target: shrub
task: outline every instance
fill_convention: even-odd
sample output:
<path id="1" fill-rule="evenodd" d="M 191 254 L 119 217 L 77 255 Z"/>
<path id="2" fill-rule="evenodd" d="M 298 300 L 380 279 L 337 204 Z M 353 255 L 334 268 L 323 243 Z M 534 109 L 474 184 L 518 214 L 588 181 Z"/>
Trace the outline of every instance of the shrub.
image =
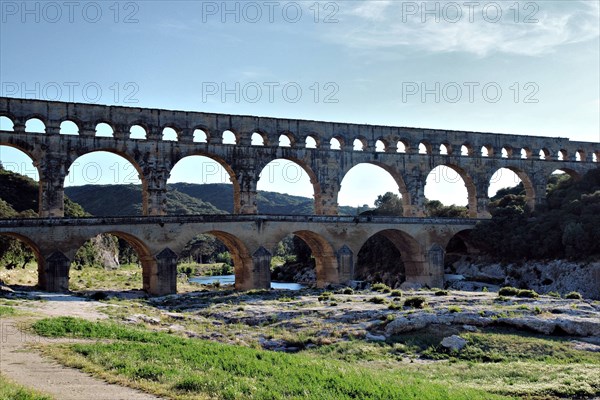
<path id="1" fill-rule="evenodd" d="M 384 304 L 386 303 L 386 299 L 382 297 L 373 297 L 368 300 L 370 302 L 371 302 L 375 304 Z"/>
<path id="2" fill-rule="evenodd" d="M 573 299 L 580 300 L 582 299 L 582 295 L 579 292 L 573 291 L 565 295 L 565 299 Z"/>
<path id="3" fill-rule="evenodd" d="M 354 290 L 352 288 L 348 287 L 347 287 L 343 289 L 342 293 L 347 295 L 351 295 L 354 294 Z"/>
<path id="4" fill-rule="evenodd" d="M 535 298 L 539 297 L 538 293 L 533 290 L 529 290 L 524 289 L 517 291 L 517 297 L 526 298 Z"/>
<path id="5" fill-rule="evenodd" d="M 391 288 L 387 285 L 383 283 L 376 283 L 372 285 L 371 289 L 374 291 L 378 291 L 384 293 L 389 293 L 391 292 Z"/>
<path id="6" fill-rule="evenodd" d="M 403 305 L 400 303 L 393 302 L 388 305 L 388 309 L 393 310 L 401 310 L 403 309 Z"/>
<path id="7" fill-rule="evenodd" d="M 519 290 L 519 289 L 513 287 L 507 286 L 508 287 L 504 287 L 499 290 L 498 293 L 501 296 L 515 296 L 518 294 Z"/>
<path id="8" fill-rule="evenodd" d="M 392 290 L 392 292 L 390 293 L 392 297 L 402 297 L 402 291 L 397 289 L 396 290 Z"/>
<path id="9" fill-rule="evenodd" d="M 414 297 L 410 297 L 405 300 L 404 305 L 404 306 L 416 308 L 423 308 L 427 303 L 425 298 L 420 296 L 416 296 Z"/>
<path id="10" fill-rule="evenodd" d="M 546 295 L 552 297 L 557 298 L 561 298 L 561 296 L 558 292 L 552 291 L 547 293 L 546 294 Z"/>
<path id="11" fill-rule="evenodd" d="M 438 290 L 434 292 L 435 296 L 447 296 L 449 292 L 446 290 Z"/>
<path id="12" fill-rule="evenodd" d="M 333 293 L 326 291 L 322 293 L 318 297 L 318 301 L 321 302 L 330 300 L 334 300 L 333 295 Z"/>
<path id="13" fill-rule="evenodd" d="M 452 305 L 448 307 L 448 311 L 451 313 L 455 313 L 463 311 L 462 310 L 459 306 L 453 305 Z"/>

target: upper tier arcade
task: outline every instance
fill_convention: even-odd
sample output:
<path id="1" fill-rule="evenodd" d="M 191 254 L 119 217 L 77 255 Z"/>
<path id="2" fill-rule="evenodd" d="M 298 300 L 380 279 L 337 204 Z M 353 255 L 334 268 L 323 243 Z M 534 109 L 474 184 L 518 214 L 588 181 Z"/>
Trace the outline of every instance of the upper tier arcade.
<path id="1" fill-rule="evenodd" d="M 13 131 L 0 131 L 0 144 L 20 149 L 32 158 L 40 176 L 40 216 L 63 217 L 64 179 L 71 165 L 79 156 L 96 151 L 107 151 L 123 156 L 136 167 L 143 183 L 144 214 L 149 215 L 165 215 L 166 182 L 173 167 L 182 158 L 192 155 L 203 155 L 216 160 L 229 172 L 234 186 L 234 212 L 240 214 L 257 214 L 256 187 L 260 172 L 270 161 L 280 158 L 292 160 L 300 165 L 310 177 L 314 192 L 316 214 L 333 215 L 337 213 L 337 199 L 342 179 L 351 168 L 362 163 L 376 164 L 394 176 L 403 199 L 405 216 L 424 216 L 424 191 L 426 176 L 437 166 L 444 165 L 457 171 L 465 182 L 469 199 L 470 217 L 483 217 L 487 216 L 488 188 L 491 176 L 500 168 L 507 168 L 515 172 L 524 183 L 528 202 L 532 208 L 544 202 L 547 180 L 553 171 L 562 170 L 576 177 L 599 165 L 600 147 L 599 142 L 580 142 L 562 138 L 355 124 L 126 107 L 44 101 L 1 97 L 0 102 L 0 117 L 7 117 L 13 124 Z M 33 118 L 39 119 L 45 126 L 45 133 L 26 133 L 26 122 Z M 60 135 L 61 124 L 69 120 L 77 126 L 78 135 Z M 114 137 L 97 137 L 96 132 L 99 123 L 109 124 Z M 145 139 L 130 138 L 130 129 L 139 125 L 145 132 Z M 236 144 L 223 144 L 223 135 L 227 130 L 234 134 Z M 176 131 L 176 140 L 163 140 L 164 129 Z M 262 137 L 262 146 L 251 145 L 255 133 Z M 339 149 L 333 149 L 330 142 L 339 142 Z M 202 142 L 196 141 L 200 133 L 204 137 Z M 355 151 L 357 139 L 362 145 Z"/>

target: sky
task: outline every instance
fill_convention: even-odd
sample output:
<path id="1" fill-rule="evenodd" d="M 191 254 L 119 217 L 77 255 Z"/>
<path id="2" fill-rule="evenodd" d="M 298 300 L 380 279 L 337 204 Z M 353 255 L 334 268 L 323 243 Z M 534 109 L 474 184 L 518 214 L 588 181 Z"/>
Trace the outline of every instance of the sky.
<path id="1" fill-rule="evenodd" d="M 143 107 L 359 123 L 564 137 L 585 141 L 600 142 L 600 2 L 595 0 L 466 2 L 428 1 L 164 1 L 28 2 L 0 0 L 0 92 L 2 96 Z M 116 155 L 97 153 L 78 158 L 66 180 L 66 185 L 140 182 L 132 166 Z M 343 180 L 339 200 L 340 205 L 372 205 L 377 196 L 398 187 L 386 172 L 372 165 L 358 165 Z M 257 188 L 312 197 L 312 186 L 300 167 L 280 159 L 263 171 Z M 465 205 L 468 198 L 462 182 L 452 170 L 443 169 L 430 174 L 425 190 L 427 198 Z M 183 159 L 174 168 L 169 182 L 229 182 L 227 174 L 205 158 Z M 35 176 L 31 161 L 12 148 L 0 146 L 0 159 L 7 168 Z M 490 193 L 519 181 L 505 171 L 491 183 Z"/>

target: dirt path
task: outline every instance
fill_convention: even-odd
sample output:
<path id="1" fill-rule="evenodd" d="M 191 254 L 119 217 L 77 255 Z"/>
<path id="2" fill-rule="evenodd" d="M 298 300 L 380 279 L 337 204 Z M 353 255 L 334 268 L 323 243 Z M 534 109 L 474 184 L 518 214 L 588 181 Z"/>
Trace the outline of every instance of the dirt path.
<path id="1" fill-rule="evenodd" d="M 19 329 L 19 320 L 12 318 L 3 318 L 0 322 L 0 373 L 21 385 L 35 389 L 53 396 L 58 400 L 148 400 L 161 398 L 129 388 L 109 383 L 93 377 L 76 369 L 63 366 L 52 360 L 47 358 L 28 348 L 27 344 L 33 344 L 70 341 L 72 339 L 48 339 L 25 332 Z M 105 317 L 95 309 L 98 303 L 83 301 L 72 296 L 64 296 L 64 299 L 54 299 L 27 309 L 48 316 L 77 316 L 96 320 Z"/>

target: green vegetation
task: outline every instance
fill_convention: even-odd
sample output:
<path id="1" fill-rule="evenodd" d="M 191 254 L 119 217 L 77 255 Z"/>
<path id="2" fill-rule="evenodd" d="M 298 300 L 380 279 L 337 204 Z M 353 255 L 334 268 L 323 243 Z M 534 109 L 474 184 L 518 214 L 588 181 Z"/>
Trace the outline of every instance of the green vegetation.
<path id="1" fill-rule="evenodd" d="M 16 311 L 13 307 L 10 306 L 0 305 L 0 317 L 14 316 L 17 312 Z"/>
<path id="2" fill-rule="evenodd" d="M 437 290 L 434 292 L 435 296 L 447 296 L 449 294 L 448 290 Z"/>
<path id="3" fill-rule="evenodd" d="M 522 289 L 518 291 L 517 296 L 517 297 L 526 298 L 535 298 L 539 297 L 538 292 L 537 294 L 534 290 L 530 290 Z"/>
<path id="4" fill-rule="evenodd" d="M 498 295 L 501 296 L 515 296 L 519 293 L 519 289 L 513 287 L 507 286 L 509 287 L 503 287 L 498 291 Z"/>
<path id="5" fill-rule="evenodd" d="M 462 311 L 461 307 L 454 305 L 452 305 L 448 307 L 448 311 L 451 313 L 455 313 L 462 312 Z"/>
<path id="6" fill-rule="evenodd" d="M 565 299 L 573 299 L 580 300 L 582 299 L 582 295 L 579 292 L 573 291 L 565 295 Z"/>
<path id="7" fill-rule="evenodd" d="M 167 198 L 167 213 L 171 215 L 212 214 L 233 213 L 233 184 L 203 184 L 175 183 L 168 185 Z M 123 216 L 142 215 L 141 205 L 142 201 L 141 185 L 85 185 L 65 188 L 65 193 L 91 213 L 98 216 Z M 314 199 L 272 192 L 259 191 L 257 197 L 258 207 L 261 213 L 270 214 L 281 214 L 310 215 L 314 214 Z M 355 215 L 357 211 L 352 207 L 340 207 L 340 214 Z"/>
<path id="8" fill-rule="evenodd" d="M 501 260 L 512 261 L 527 259 L 586 259 L 600 256 L 600 180 L 600 168 L 588 172 L 578 181 L 569 178 L 567 174 L 554 175 L 550 178 L 547 195 L 547 205 L 532 212 L 526 205 L 524 189 L 522 185 L 501 191 L 493 198 L 490 204 L 491 220 L 478 223 L 470 236 L 471 243 L 491 256 Z"/>
<path id="9" fill-rule="evenodd" d="M 393 297 L 397 298 L 402 297 L 402 291 L 398 289 L 396 289 L 391 291 L 390 296 Z"/>
<path id="10" fill-rule="evenodd" d="M 180 338 L 164 333 L 157 333 L 131 328 L 126 328 L 110 323 L 95 323 L 73 318 L 56 318 L 39 321 L 32 326 L 38 334 L 54 337 L 64 336 L 116 340 L 112 343 L 102 343 L 55 345 L 52 354 L 63 362 L 112 379 L 118 379 L 126 384 L 162 395 L 177 398 L 191 398 L 195 396 L 205 396 L 226 399 L 275 398 L 348 399 L 352 398 L 373 399 L 404 399 L 408 398 L 431 399 L 447 398 L 458 399 L 480 398 L 484 399 L 499 398 L 479 390 L 462 387 L 448 387 L 441 383 L 431 383 L 420 373 L 413 371 L 374 369 L 358 364 L 354 365 L 311 354 L 287 354 L 205 341 Z"/>
<path id="11" fill-rule="evenodd" d="M 0 400 L 52 400 L 52 397 L 47 395 L 43 395 L 35 391 L 26 388 L 22 386 L 15 383 L 4 376 L 0 375 Z"/>
<path id="12" fill-rule="evenodd" d="M 404 302 L 404 306 L 409 307 L 416 308 L 420 308 L 418 309 L 424 308 L 427 304 L 427 302 L 425 298 L 420 296 L 414 296 L 416 297 L 411 297 L 407 298 Z"/>
<path id="13" fill-rule="evenodd" d="M 371 289 L 374 291 L 385 293 L 389 293 L 391 292 L 391 288 L 387 285 L 382 283 L 376 283 L 371 286 Z"/>

